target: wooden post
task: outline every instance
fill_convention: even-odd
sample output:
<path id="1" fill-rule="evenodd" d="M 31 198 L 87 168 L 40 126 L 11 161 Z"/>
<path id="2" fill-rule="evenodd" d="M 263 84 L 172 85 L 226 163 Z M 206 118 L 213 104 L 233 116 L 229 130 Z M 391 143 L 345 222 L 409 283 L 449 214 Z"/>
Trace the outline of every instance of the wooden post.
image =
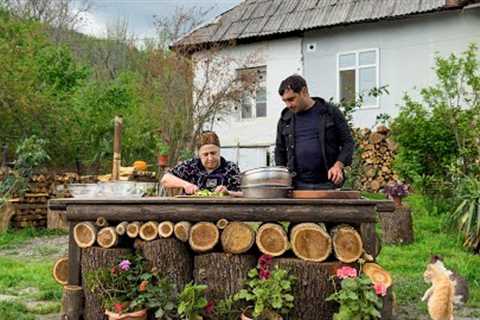
<path id="1" fill-rule="evenodd" d="M 114 135 L 113 156 L 112 177 L 112 181 L 116 181 L 119 180 L 120 175 L 121 159 L 121 135 L 123 124 L 123 118 L 120 116 L 116 116 L 114 122 Z"/>
<path id="2" fill-rule="evenodd" d="M 74 231 L 75 223 L 70 221 L 69 241 L 68 258 L 68 267 L 69 271 L 68 282 L 69 285 L 81 285 L 80 276 L 81 271 L 80 268 L 81 251 L 76 242 L 74 238 Z M 67 215 L 69 210 L 67 209 Z"/>
<path id="3" fill-rule="evenodd" d="M 81 286 L 75 285 L 66 285 L 64 287 L 62 301 L 63 299 L 63 317 L 69 320 L 80 320 L 83 312 L 83 290 Z"/>

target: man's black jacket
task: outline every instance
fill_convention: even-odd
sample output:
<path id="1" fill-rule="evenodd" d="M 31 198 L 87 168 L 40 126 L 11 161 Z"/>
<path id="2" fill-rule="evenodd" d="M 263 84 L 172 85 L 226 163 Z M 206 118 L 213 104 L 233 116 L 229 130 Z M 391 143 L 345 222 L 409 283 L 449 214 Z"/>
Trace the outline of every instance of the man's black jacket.
<path id="1" fill-rule="evenodd" d="M 319 142 L 321 146 L 322 157 L 326 172 L 334 165 L 336 161 L 340 161 L 346 166 L 351 165 L 355 144 L 351 134 L 351 130 L 348 125 L 342 112 L 335 106 L 327 102 L 321 98 L 313 98 L 321 108 L 319 120 Z M 275 163 L 279 166 L 286 166 L 294 174 L 296 161 L 295 156 L 295 113 L 286 107 L 282 112 L 277 128 L 277 132 L 275 154 Z"/>

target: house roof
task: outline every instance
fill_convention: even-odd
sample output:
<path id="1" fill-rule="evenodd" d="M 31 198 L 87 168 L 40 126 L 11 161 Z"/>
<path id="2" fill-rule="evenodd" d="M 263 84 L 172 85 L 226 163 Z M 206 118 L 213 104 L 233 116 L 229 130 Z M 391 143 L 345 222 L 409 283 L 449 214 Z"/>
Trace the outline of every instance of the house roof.
<path id="1" fill-rule="evenodd" d="M 245 0 L 236 6 L 207 23 L 198 27 L 175 42 L 173 47 L 196 45 L 254 38 L 278 36 L 290 33 L 333 26 L 396 18 L 418 14 L 459 8 L 473 1 L 457 0 Z"/>

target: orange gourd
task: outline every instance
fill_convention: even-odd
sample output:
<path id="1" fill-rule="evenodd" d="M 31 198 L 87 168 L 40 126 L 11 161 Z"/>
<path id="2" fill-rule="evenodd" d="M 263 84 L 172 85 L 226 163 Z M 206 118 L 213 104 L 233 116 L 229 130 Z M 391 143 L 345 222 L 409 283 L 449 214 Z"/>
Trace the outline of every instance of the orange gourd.
<path id="1" fill-rule="evenodd" d="M 134 169 L 137 171 L 146 171 L 147 169 L 147 163 L 144 161 L 135 161 L 133 164 Z"/>

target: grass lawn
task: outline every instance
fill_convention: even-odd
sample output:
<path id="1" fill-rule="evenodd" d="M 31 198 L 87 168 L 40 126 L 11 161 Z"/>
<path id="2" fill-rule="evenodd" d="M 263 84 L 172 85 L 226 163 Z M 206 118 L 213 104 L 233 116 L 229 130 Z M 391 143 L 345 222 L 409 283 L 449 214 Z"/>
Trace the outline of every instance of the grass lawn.
<path id="1" fill-rule="evenodd" d="M 20 320 L 35 319 L 35 315 L 47 314 L 59 311 L 62 292 L 62 287 L 55 282 L 51 273 L 55 259 L 51 258 L 48 250 L 36 252 L 34 256 L 12 254 L 20 246 L 28 241 L 39 237 L 46 240 L 50 237 L 64 234 L 64 232 L 60 232 L 41 229 L 25 229 L 17 232 L 8 231 L 10 232 L 0 234 L 0 294 L 0 318 Z M 10 254 L 5 254 L 2 254 L 10 250 Z M 45 258 L 40 257 L 45 253 Z"/>
<path id="2" fill-rule="evenodd" d="M 434 253 L 443 256 L 446 267 L 454 270 L 469 281 L 470 297 L 467 306 L 479 308 L 480 304 L 480 256 L 467 251 L 462 247 L 462 240 L 458 233 L 445 227 L 442 216 L 429 214 L 426 209 L 422 196 L 412 195 L 405 200 L 412 209 L 415 235 L 415 242 L 410 245 L 384 245 L 378 260 L 381 265 L 392 273 L 394 280 L 394 291 L 399 305 L 415 305 L 422 310 L 426 310 L 426 305 L 420 300 L 428 286 L 423 280 L 423 273 L 430 258 Z"/>

